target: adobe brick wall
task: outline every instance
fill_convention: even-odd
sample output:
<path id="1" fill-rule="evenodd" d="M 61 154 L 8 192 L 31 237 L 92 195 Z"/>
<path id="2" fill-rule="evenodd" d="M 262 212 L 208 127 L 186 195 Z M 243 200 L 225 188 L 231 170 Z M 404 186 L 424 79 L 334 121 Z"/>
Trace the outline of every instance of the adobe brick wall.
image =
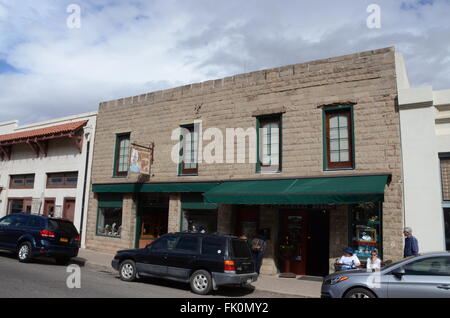
<path id="1" fill-rule="evenodd" d="M 392 173 L 392 181 L 386 191 L 383 220 L 385 257 L 393 259 L 401 258 L 403 217 L 399 117 L 396 107 L 397 95 L 394 48 L 385 48 L 377 50 L 326 59 L 239 75 L 101 103 L 99 109 L 96 133 L 92 178 L 94 183 L 134 182 L 132 178 L 117 179 L 112 177 L 115 140 L 115 133 L 131 132 L 131 141 L 145 145 L 155 141 L 155 155 L 151 179 L 155 181 L 193 181 L 244 178 L 269 178 L 273 176 L 255 174 L 255 164 L 199 164 L 199 177 L 177 177 L 177 164 L 171 161 L 171 151 L 175 142 L 171 141 L 172 130 L 198 119 L 203 120 L 203 130 L 214 126 L 225 132 L 225 128 L 256 127 L 255 113 L 269 113 L 282 108 L 286 111 L 283 116 L 283 171 L 277 177 L 306 176 L 328 176 L 336 174 Z M 356 169 L 352 171 L 329 172 L 323 171 L 322 112 L 320 105 L 354 102 Z M 90 209 L 89 214 L 96 214 L 96 210 Z"/>

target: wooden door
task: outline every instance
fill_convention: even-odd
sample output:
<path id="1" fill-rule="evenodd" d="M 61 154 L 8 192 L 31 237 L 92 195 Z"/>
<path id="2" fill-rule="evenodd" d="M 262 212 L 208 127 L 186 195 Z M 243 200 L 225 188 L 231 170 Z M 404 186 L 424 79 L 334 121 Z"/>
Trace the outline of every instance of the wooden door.
<path id="1" fill-rule="evenodd" d="M 73 198 L 66 198 L 64 201 L 63 214 L 63 218 L 71 221 L 74 222 L 75 206 L 75 199 Z"/>
<path id="2" fill-rule="evenodd" d="M 299 275 L 306 275 L 307 254 L 308 222 L 308 214 L 304 211 L 299 211 L 294 210 L 290 211 L 282 211 L 281 233 L 280 244 L 286 248 L 280 250 L 280 252 L 284 266 L 284 270 Z"/>
<path id="3" fill-rule="evenodd" d="M 55 208 L 55 199 L 45 199 L 44 204 L 43 215 L 48 216 L 54 216 Z"/>
<path id="4" fill-rule="evenodd" d="M 239 237 L 245 235 L 250 240 L 257 235 L 258 228 L 259 208 L 257 207 L 239 207 L 237 211 L 235 231 L 235 235 Z"/>

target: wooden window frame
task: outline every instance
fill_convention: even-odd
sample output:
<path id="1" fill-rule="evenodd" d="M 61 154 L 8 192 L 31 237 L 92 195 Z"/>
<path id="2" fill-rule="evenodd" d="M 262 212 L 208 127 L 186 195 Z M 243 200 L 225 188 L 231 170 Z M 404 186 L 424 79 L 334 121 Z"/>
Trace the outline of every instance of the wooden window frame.
<path id="1" fill-rule="evenodd" d="M 35 174 L 23 174 L 19 175 L 10 175 L 10 179 L 9 188 L 12 189 L 34 189 L 35 178 Z M 15 186 L 13 182 L 13 179 L 16 177 L 22 177 L 24 181 L 24 185 L 25 186 Z M 26 181 L 26 177 L 31 177 L 29 176 L 33 176 L 33 185 L 29 186 L 26 186 L 25 183 L 26 185 L 25 179 Z"/>
<path id="2" fill-rule="evenodd" d="M 257 156 L 256 173 L 280 173 L 282 170 L 282 151 L 283 139 L 282 128 L 283 124 L 282 119 L 282 114 L 270 114 L 272 115 L 257 116 Z M 267 123 L 274 123 L 278 123 L 279 129 L 279 152 L 278 165 L 264 165 L 262 161 L 261 154 L 262 148 L 261 150 L 262 140 L 263 136 L 261 136 L 260 131 L 263 125 Z M 275 171 L 262 171 L 266 168 L 270 168 L 271 167 L 275 167 L 278 169 Z"/>
<path id="3" fill-rule="evenodd" d="M 179 175 L 182 176 L 197 176 L 198 174 L 198 156 L 199 146 L 197 143 L 197 157 L 196 168 L 185 168 L 184 155 L 185 157 L 185 147 L 184 138 L 182 134 L 180 135 L 181 145 L 181 159 L 179 167 Z M 195 131 L 195 124 L 191 124 L 191 125 L 180 126 L 183 128 L 189 130 L 191 134 L 196 132 Z M 197 141 L 198 144 L 200 141 L 198 136 Z"/>
<path id="4" fill-rule="evenodd" d="M 324 137 L 324 170 L 342 170 L 355 169 L 354 135 L 353 110 L 352 106 L 343 106 L 339 107 L 325 108 L 323 115 Z M 330 118 L 337 114 L 346 115 L 348 124 L 347 131 L 348 135 L 349 153 L 349 160 L 344 162 L 331 162 L 330 139 Z"/>
<path id="5" fill-rule="evenodd" d="M 115 177 L 124 178 L 128 176 L 128 170 L 126 171 L 119 171 L 120 157 L 120 144 L 122 140 L 126 140 L 127 138 L 131 143 L 130 136 L 131 138 L 131 133 L 121 133 L 116 135 L 116 142 L 114 158 L 114 162 L 113 177 Z M 128 148 L 129 152 L 130 152 L 131 147 Z M 129 159 L 130 153 L 129 155 L 128 153 L 128 161 Z M 129 167 L 129 162 L 128 164 L 128 169 Z"/>
<path id="6" fill-rule="evenodd" d="M 77 188 L 78 184 L 78 172 L 74 171 L 73 172 L 69 172 L 53 173 L 47 173 L 47 177 L 46 186 L 47 189 L 69 188 Z M 49 181 L 53 174 L 53 176 L 57 175 L 61 175 L 61 176 L 63 179 L 63 184 L 61 185 L 51 185 L 50 186 Z M 77 184 L 75 185 L 67 185 L 66 182 L 67 175 L 71 174 L 75 174 L 76 172 L 77 176 Z"/>

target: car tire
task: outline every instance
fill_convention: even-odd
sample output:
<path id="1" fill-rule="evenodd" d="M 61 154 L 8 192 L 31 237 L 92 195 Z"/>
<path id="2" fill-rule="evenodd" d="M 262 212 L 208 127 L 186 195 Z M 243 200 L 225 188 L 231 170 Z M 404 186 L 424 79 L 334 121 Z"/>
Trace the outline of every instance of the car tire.
<path id="1" fill-rule="evenodd" d="M 137 271 L 135 262 L 131 260 L 124 260 L 120 265 L 119 269 L 119 273 L 121 280 L 128 282 L 132 282 L 136 279 Z"/>
<path id="2" fill-rule="evenodd" d="M 191 290 L 195 293 L 201 295 L 206 295 L 210 293 L 213 287 L 213 283 L 211 275 L 208 271 L 204 270 L 197 270 L 192 274 L 190 278 L 190 282 Z"/>
<path id="3" fill-rule="evenodd" d="M 24 242 L 20 244 L 17 251 L 17 255 L 19 262 L 25 263 L 29 263 L 31 261 L 32 257 L 32 246 L 30 242 Z"/>
<path id="4" fill-rule="evenodd" d="M 372 292 L 366 289 L 362 288 L 355 288 L 353 289 L 352 289 L 346 293 L 344 298 L 376 298 L 375 294 Z"/>
<path id="5" fill-rule="evenodd" d="M 56 264 L 59 265 L 64 265 L 64 266 L 68 264 L 71 258 L 67 257 L 57 257 L 59 258 L 55 258 Z"/>

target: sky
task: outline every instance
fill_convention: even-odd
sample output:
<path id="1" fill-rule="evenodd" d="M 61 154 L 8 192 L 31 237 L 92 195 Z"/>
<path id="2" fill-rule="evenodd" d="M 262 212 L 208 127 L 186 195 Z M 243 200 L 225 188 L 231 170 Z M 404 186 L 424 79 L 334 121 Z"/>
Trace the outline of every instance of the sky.
<path id="1" fill-rule="evenodd" d="M 411 86 L 432 85 L 435 90 L 450 88 L 450 0 L 314 0 L 229 0 L 225 1 L 211 0 L 82 0 L 0 0 L 0 122 L 19 119 L 20 125 L 97 110 L 100 102 L 242 73 L 385 47 L 393 46 L 404 55 Z M 370 4 L 377 4 L 380 9 L 380 28 L 369 28 L 366 21 L 372 13 L 367 11 Z M 79 20 L 74 19 L 73 5 L 80 9 Z"/>

